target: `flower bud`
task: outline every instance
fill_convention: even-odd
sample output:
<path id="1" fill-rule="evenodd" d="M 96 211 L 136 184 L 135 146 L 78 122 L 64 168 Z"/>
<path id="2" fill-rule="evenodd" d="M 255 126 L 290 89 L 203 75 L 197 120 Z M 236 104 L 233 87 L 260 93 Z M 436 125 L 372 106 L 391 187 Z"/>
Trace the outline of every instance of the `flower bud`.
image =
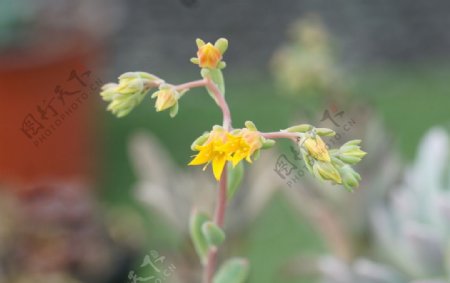
<path id="1" fill-rule="evenodd" d="M 332 130 L 327 128 L 316 128 L 315 131 L 317 135 L 324 136 L 334 136 L 336 134 L 335 131 Z"/>
<path id="2" fill-rule="evenodd" d="M 119 117 L 122 117 L 126 115 L 135 107 L 140 104 L 143 99 L 150 89 L 159 86 L 163 81 L 157 77 L 148 73 L 142 72 L 128 72 L 123 74 L 119 78 L 119 83 L 109 83 L 104 85 L 100 94 L 105 101 L 111 101 L 107 109 Z"/>
<path id="3" fill-rule="evenodd" d="M 305 133 L 313 129 L 313 126 L 308 124 L 302 124 L 294 126 L 286 129 L 287 132 L 296 132 Z"/>
<path id="4" fill-rule="evenodd" d="M 213 69 L 217 68 L 218 65 L 222 58 L 222 54 L 220 50 L 216 47 L 210 43 L 208 43 L 199 47 L 197 53 L 198 63 L 201 68 L 206 68 Z"/>
<path id="5" fill-rule="evenodd" d="M 155 107 L 157 112 L 163 111 L 176 105 L 180 96 L 180 95 L 174 88 L 170 87 L 163 87 L 152 95 L 152 98 L 156 98 Z"/>
<path id="6" fill-rule="evenodd" d="M 361 161 L 361 160 L 367 153 L 361 150 L 360 146 L 359 145 L 361 141 L 362 140 L 354 140 L 346 143 L 340 148 L 337 157 L 341 160 L 349 164 L 355 164 Z"/>
<path id="7" fill-rule="evenodd" d="M 360 175 L 350 166 L 349 165 L 345 165 L 339 168 L 339 172 L 342 178 L 342 183 L 345 187 L 347 189 L 351 191 L 354 190 L 352 189 L 359 186 L 359 182 L 361 179 Z"/>
<path id="8" fill-rule="evenodd" d="M 326 162 L 330 162 L 330 156 L 326 145 L 320 137 L 321 136 L 316 136 L 314 137 L 307 137 L 305 141 L 301 144 L 314 159 Z"/>
<path id="9" fill-rule="evenodd" d="M 342 179 L 338 171 L 331 163 L 327 162 L 318 161 L 314 163 L 313 168 L 314 175 L 318 178 L 324 180 L 329 180 L 339 184 L 342 183 Z"/>

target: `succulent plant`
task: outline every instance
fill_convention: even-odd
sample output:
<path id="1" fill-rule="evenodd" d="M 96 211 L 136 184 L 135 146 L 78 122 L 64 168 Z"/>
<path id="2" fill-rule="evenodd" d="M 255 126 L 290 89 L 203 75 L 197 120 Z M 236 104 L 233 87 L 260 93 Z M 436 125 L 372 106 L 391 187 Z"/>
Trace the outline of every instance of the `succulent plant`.
<path id="1" fill-rule="evenodd" d="M 450 158 L 449 153 L 450 143 L 448 134 L 442 128 L 432 128 L 424 138 L 419 147 L 416 161 L 405 173 L 403 182 L 392 191 L 388 200 L 371 209 L 372 230 L 375 236 L 375 247 L 380 256 L 407 274 L 411 279 L 422 278 L 441 278 L 446 281 L 450 280 L 449 273 L 449 265 L 450 255 L 449 250 L 450 224 Z"/>
<path id="2" fill-rule="evenodd" d="M 371 236 L 365 255 L 360 257 L 347 260 L 337 256 L 326 256 L 317 261 L 317 271 L 323 276 L 320 282 L 327 283 L 442 283 L 449 282 L 450 259 L 449 255 L 450 233 L 450 185 L 449 181 L 450 158 L 449 154 L 450 144 L 449 136 L 442 128 L 433 128 L 424 137 L 419 147 L 416 160 L 412 166 L 405 171 L 403 179 L 399 185 L 393 186 L 388 189 L 386 198 L 378 198 L 376 202 L 366 208 L 366 213 L 370 218 L 368 230 Z"/>

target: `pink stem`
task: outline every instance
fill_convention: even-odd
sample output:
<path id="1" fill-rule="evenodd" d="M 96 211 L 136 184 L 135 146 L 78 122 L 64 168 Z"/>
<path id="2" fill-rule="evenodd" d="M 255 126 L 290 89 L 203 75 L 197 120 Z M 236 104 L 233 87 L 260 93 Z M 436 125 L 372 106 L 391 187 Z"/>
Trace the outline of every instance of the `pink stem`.
<path id="1" fill-rule="evenodd" d="M 227 168 L 226 163 L 221 176 L 219 184 L 219 190 L 217 200 L 217 204 L 215 214 L 214 221 L 219 227 L 223 228 L 224 224 L 225 217 L 227 204 Z M 205 79 L 206 81 L 206 87 L 215 95 L 216 101 L 218 105 L 221 109 L 223 114 L 223 126 L 227 131 L 231 131 L 231 114 L 227 103 L 223 95 L 220 90 L 216 85 L 216 84 L 209 79 Z M 211 283 L 216 269 L 218 253 L 218 249 L 214 248 L 209 251 L 206 265 L 204 271 L 204 283 Z"/>
<path id="2" fill-rule="evenodd" d="M 266 133 L 260 132 L 261 135 L 265 138 L 272 139 L 283 138 L 287 138 L 292 140 L 296 143 L 299 137 L 297 133 L 285 132 L 272 132 Z"/>
<path id="3" fill-rule="evenodd" d="M 206 86 L 207 82 L 206 78 L 201 80 L 198 80 L 185 83 L 175 86 L 176 91 L 177 90 L 180 90 L 189 89 L 197 87 Z"/>
<path id="4" fill-rule="evenodd" d="M 214 221 L 219 227 L 223 228 L 224 224 L 226 210 L 227 204 L 227 169 L 226 164 L 220 180 L 219 189 Z M 218 250 L 217 248 L 214 248 L 209 251 L 207 261 L 204 272 L 204 283 L 211 283 L 215 272 L 217 262 Z"/>
<path id="5" fill-rule="evenodd" d="M 223 95 L 220 90 L 214 82 L 207 78 L 206 81 L 206 85 L 209 90 L 212 91 L 215 96 L 218 105 L 221 109 L 223 113 L 223 126 L 227 131 L 231 130 L 231 116 L 230 112 L 229 107 Z"/>

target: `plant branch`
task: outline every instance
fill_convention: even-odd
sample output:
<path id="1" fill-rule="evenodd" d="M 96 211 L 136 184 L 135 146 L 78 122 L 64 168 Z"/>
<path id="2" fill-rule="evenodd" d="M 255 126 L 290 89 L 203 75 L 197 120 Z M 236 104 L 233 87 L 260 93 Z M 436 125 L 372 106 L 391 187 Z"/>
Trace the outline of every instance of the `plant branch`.
<path id="1" fill-rule="evenodd" d="M 299 138 L 300 138 L 298 134 L 297 133 L 287 132 L 279 131 L 281 132 L 270 132 L 266 133 L 260 132 L 260 133 L 264 138 L 273 139 L 285 138 L 293 140 L 294 142 L 298 142 Z"/>
<path id="2" fill-rule="evenodd" d="M 225 165 L 219 184 L 219 189 L 215 214 L 214 221 L 220 228 L 223 228 L 224 224 L 226 210 L 227 204 L 227 168 Z M 218 253 L 218 248 L 213 248 L 209 251 L 206 265 L 204 271 L 204 283 L 211 283 L 216 269 Z"/>
<path id="3" fill-rule="evenodd" d="M 226 163 L 219 182 L 219 189 L 217 197 L 217 201 L 214 219 L 215 224 L 221 228 L 223 228 L 224 224 L 227 205 L 227 188 L 228 190 L 227 177 L 228 173 Z M 227 103 L 223 95 L 217 86 L 210 79 L 206 78 L 206 87 L 215 95 L 216 101 L 218 105 L 221 109 L 223 114 L 223 126 L 227 131 L 231 131 L 231 114 Z M 205 283 L 211 283 L 216 269 L 218 253 L 218 248 L 213 248 L 209 251 L 206 265 L 204 269 L 204 277 L 203 279 Z"/>
<path id="4" fill-rule="evenodd" d="M 175 86 L 175 88 L 177 91 L 184 90 L 188 90 L 192 88 L 204 86 L 206 86 L 207 82 L 206 78 L 201 80 L 198 80 L 185 83 L 178 85 Z"/>

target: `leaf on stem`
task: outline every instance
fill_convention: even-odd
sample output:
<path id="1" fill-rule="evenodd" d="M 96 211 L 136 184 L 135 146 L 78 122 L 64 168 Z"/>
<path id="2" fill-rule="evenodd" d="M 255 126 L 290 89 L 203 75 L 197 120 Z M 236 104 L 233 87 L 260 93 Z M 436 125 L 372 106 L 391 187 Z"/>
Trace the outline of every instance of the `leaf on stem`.
<path id="1" fill-rule="evenodd" d="M 221 267 L 213 279 L 213 283 L 243 283 L 247 279 L 249 272 L 249 263 L 247 259 L 241 258 L 233 258 L 226 261 Z"/>
<path id="2" fill-rule="evenodd" d="M 209 248 L 208 242 L 204 235 L 202 231 L 202 225 L 210 220 L 207 214 L 199 212 L 195 209 L 191 212 L 190 223 L 190 235 L 194 245 L 194 247 L 202 263 L 205 264 L 207 260 L 207 256 Z"/>
<path id="3" fill-rule="evenodd" d="M 244 166 L 242 162 L 240 162 L 235 166 L 234 167 L 230 164 L 228 164 L 228 186 L 227 193 L 228 199 L 232 199 L 234 195 L 240 186 L 242 179 L 244 175 Z"/>

